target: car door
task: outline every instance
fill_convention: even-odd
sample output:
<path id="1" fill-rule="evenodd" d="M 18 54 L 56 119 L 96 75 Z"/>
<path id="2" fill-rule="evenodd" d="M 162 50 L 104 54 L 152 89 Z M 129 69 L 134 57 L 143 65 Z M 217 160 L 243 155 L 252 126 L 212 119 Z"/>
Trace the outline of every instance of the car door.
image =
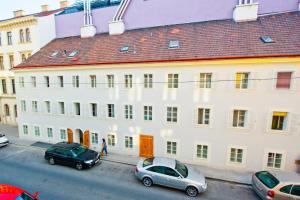
<path id="1" fill-rule="evenodd" d="M 61 148 L 57 148 L 56 150 L 55 148 L 55 157 L 54 155 L 55 162 L 60 164 L 64 165 L 66 164 L 65 159 L 65 150 Z"/>
<path id="2" fill-rule="evenodd" d="M 293 185 L 291 192 L 291 200 L 300 200 L 300 184 L 298 185 Z"/>
<path id="3" fill-rule="evenodd" d="M 280 187 L 276 192 L 274 199 L 275 200 L 291 200 L 290 197 L 291 190 L 292 188 L 292 184 L 290 184 L 281 186 Z"/>
<path id="4" fill-rule="evenodd" d="M 149 174 L 152 179 L 154 184 L 165 185 L 164 170 L 165 169 L 161 166 L 153 166 L 147 169 L 147 170 Z"/>
<path id="5" fill-rule="evenodd" d="M 184 189 L 184 182 L 181 176 L 173 169 L 168 167 L 164 167 L 164 172 L 166 176 L 166 182 L 165 182 L 167 186 L 174 188 L 180 189 Z"/>

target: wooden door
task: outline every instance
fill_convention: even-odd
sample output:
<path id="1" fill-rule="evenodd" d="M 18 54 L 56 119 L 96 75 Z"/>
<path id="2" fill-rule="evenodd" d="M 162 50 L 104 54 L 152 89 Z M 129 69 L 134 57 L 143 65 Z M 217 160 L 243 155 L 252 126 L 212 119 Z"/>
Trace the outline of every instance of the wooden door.
<path id="1" fill-rule="evenodd" d="M 73 131 L 72 130 L 68 128 L 67 131 L 68 139 L 68 143 L 73 143 Z"/>
<path id="2" fill-rule="evenodd" d="M 153 157 L 153 136 L 147 135 L 140 135 L 140 156 L 143 157 Z"/>
<path id="3" fill-rule="evenodd" d="M 83 146 L 87 147 L 88 149 L 90 146 L 90 135 L 89 130 L 86 130 L 83 135 Z"/>

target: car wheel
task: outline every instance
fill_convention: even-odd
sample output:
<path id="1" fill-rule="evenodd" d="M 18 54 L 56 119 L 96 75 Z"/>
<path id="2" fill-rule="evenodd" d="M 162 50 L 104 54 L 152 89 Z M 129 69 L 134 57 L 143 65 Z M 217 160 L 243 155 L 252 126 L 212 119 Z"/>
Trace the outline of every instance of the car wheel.
<path id="1" fill-rule="evenodd" d="M 80 163 L 76 163 L 76 166 L 75 166 L 77 170 L 82 170 L 83 168 L 82 164 Z"/>
<path id="2" fill-rule="evenodd" d="M 188 186 L 190 187 L 187 187 L 186 192 L 188 196 L 192 197 L 196 197 L 198 195 L 198 191 L 196 187 L 192 186 Z"/>
<path id="3" fill-rule="evenodd" d="M 152 186 L 153 182 L 151 178 L 147 177 L 145 177 L 145 179 L 144 177 L 142 181 L 144 185 L 144 186 L 148 187 Z"/>
<path id="4" fill-rule="evenodd" d="M 54 158 L 50 157 L 49 159 L 49 163 L 50 165 L 54 165 L 55 163 Z"/>

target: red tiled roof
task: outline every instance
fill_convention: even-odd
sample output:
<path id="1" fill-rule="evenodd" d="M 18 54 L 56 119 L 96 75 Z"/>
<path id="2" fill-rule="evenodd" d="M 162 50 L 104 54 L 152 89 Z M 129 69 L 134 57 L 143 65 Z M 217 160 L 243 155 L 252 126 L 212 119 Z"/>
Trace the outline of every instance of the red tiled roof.
<path id="1" fill-rule="evenodd" d="M 14 68 L 49 67 L 59 66 L 82 65 L 120 63 L 156 62 L 171 61 L 194 60 L 226 59 L 260 57 L 296 56 L 300 56 L 300 12 L 287 13 L 260 17 L 257 21 L 237 23 L 231 20 L 212 21 L 186 24 L 158 27 L 127 31 L 121 35 L 111 36 L 107 34 L 100 34 L 90 38 L 70 37 L 69 38 L 55 39 L 26 61 Z M 179 40 L 180 44 L 180 48 L 176 49 L 168 49 L 169 40 Z M 74 59 L 67 58 L 63 52 L 67 50 L 67 55 L 75 50 L 79 51 L 78 56 Z M 274 43 L 263 43 L 260 39 L 261 36 L 270 36 L 274 41 Z M 120 48 L 129 45 L 129 52 L 120 52 Z M 51 54 L 56 51 L 60 52 L 57 57 L 51 57 Z"/>

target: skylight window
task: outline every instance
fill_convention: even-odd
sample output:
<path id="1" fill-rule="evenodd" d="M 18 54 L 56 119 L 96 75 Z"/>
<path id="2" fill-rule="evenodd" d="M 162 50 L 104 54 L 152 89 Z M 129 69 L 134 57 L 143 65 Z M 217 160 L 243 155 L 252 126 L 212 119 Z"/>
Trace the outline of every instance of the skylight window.
<path id="1" fill-rule="evenodd" d="M 269 36 L 263 36 L 259 38 L 262 39 L 260 40 L 264 43 L 274 43 L 274 40 Z"/>
<path id="2" fill-rule="evenodd" d="M 78 53 L 78 51 L 74 51 L 68 55 L 68 58 L 72 58 L 76 56 Z"/>
<path id="3" fill-rule="evenodd" d="M 128 52 L 129 50 L 129 46 L 124 46 L 120 48 L 120 52 Z"/>
<path id="4" fill-rule="evenodd" d="M 59 51 L 56 51 L 52 53 L 51 56 L 52 57 L 56 57 L 59 53 Z"/>
<path id="5" fill-rule="evenodd" d="M 169 43 L 169 47 L 170 49 L 174 49 L 179 48 L 179 40 L 170 40 Z"/>

